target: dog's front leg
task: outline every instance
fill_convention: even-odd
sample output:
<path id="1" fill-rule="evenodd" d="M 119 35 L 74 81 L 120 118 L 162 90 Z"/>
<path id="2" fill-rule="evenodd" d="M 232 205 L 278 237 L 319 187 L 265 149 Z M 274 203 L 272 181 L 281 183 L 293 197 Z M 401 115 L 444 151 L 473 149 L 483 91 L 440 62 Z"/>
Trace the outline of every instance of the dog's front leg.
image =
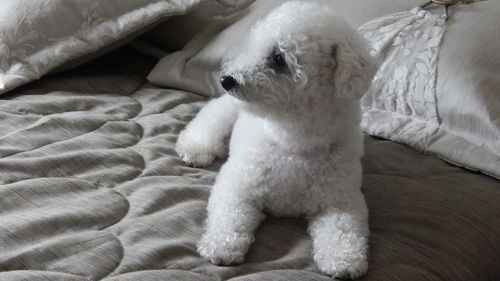
<path id="1" fill-rule="evenodd" d="M 197 115 L 187 126 L 185 130 L 180 133 L 176 145 L 176 151 L 184 162 L 197 167 L 202 167 L 207 166 L 212 163 L 215 157 L 224 158 L 227 154 L 227 146 L 225 142 L 231 132 L 238 115 L 238 107 L 233 98 L 226 94 L 207 103 Z"/>
<path id="2" fill-rule="evenodd" d="M 354 201 L 347 202 L 348 205 L 338 208 L 331 208 L 323 211 L 310 219 L 309 230 L 313 239 L 314 248 L 313 255 L 315 261 L 322 272 L 337 278 L 356 278 L 362 275 L 367 271 L 368 239 L 369 230 L 368 227 L 368 215 L 363 196 L 360 191 L 355 197 Z"/>
<path id="3" fill-rule="evenodd" d="M 245 182 L 232 171 L 227 162 L 222 169 L 213 188 L 208 204 L 208 215 L 205 225 L 205 232 L 198 244 L 198 251 L 201 256 L 213 263 L 217 265 L 226 265 L 242 263 L 245 255 L 254 239 L 254 232 L 257 227 L 264 217 L 264 215 L 259 207 L 253 205 Z"/>

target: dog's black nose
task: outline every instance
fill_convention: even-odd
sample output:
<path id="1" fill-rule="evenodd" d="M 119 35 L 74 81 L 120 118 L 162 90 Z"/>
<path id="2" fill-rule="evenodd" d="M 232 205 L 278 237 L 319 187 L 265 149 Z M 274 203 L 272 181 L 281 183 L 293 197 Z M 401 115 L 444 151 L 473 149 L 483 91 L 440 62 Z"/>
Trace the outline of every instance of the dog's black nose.
<path id="1" fill-rule="evenodd" d="M 229 75 L 225 75 L 220 78 L 220 82 L 223 88 L 227 91 L 229 91 L 234 88 L 237 84 L 236 80 L 231 76 Z"/>

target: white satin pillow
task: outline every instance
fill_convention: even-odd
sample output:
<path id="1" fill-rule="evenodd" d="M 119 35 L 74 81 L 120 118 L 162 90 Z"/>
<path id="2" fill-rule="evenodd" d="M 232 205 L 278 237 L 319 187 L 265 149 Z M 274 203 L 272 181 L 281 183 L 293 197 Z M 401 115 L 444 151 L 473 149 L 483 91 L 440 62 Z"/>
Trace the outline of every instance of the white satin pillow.
<path id="1" fill-rule="evenodd" d="M 375 77 L 373 85 L 363 99 L 363 129 L 370 134 L 410 145 L 420 151 L 441 157 L 450 162 L 500 178 L 500 28 L 498 15 L 500 15 L 500 2 L 490 0 L 477 2 L 467 5 L 458 5 L 450 7 L 450 16 L 446 23 L 443 18 L 443 7 L 431 12 L 416 9 L 411 12 L 396 13 L 363 25 L 360 29 L 373 43 L 375 52 L 386 60 Z"/>
<path id="2" fill-rule="evenodd" d="M 27 1 L 11 0 L 2 0 L 0 7 L 0 94 L 28 82 L 39 78 L 53 69 L 69 61 L 97 51 L 139 31 L 165 17 L 172 15 L 183 14 L 200 2 L 200 0 L 45 0 L 31 0 Z"/>

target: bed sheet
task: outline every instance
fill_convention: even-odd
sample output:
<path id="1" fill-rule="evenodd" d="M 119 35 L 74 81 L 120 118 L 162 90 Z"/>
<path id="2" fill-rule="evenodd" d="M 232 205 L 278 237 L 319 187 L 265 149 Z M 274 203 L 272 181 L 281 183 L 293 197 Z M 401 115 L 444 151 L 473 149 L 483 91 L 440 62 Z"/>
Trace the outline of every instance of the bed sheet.
<path id="1" fill-rule="evenodd" d="M 210 189 L 222 160 L 205 169 L 187 167 L 175 156 L 174 145 L 178 134 L 207 100 L 198 94 L 152 86 L 144 80 L 154 62 L 127 49 L 123 48 L 78 69 L 46 77 L 1 97 L 0 104 L 0 280 L 179 280 L 184 281 L 235 280 L 332 280 L 327 276 L 320 274 L 311 257 L 311 240 L 307 234 L 305 221 L 298 218 L 267 218 L 256 232 L 256 239 L 244 263 L 237 266 L 215 266 L 199 257 L 196 251 L 196 243 L 200 236 Z M 404 146 L 366 136 L 365 147 L 363 189 L 370 211 L 370 268 L 368 274 L 359 280 L 411 281 L 436 280 L 500 280 L 500 205 L 500 185 L 498 180 L 453 166 L 435 157 L 423 155 Z"/>

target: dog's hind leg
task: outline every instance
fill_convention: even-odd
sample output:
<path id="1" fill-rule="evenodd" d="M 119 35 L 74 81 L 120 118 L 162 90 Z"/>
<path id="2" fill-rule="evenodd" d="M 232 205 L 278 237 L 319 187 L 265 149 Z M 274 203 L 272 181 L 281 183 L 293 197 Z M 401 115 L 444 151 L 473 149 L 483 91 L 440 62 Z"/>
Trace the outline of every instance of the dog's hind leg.
<path id="1" fill-rule="evenodd" d="M 193 120 L 189 123 L 184 131 L 180 134 L 176 144 L 176 151 L 183 161 L 188 164 L 198 167 L 203 167 L 212 163 L 215 157 L 224 158 L 228 153 L 227 139 L 231 132 L 238 115 L 238 107 L 231 96 L 226 95 L 212 100 L 205 105 Z"/>
<path id="2" fill-rule="evenodd" d="M 367 270 L 368 265 L 367 261 L 368 249 L 368 218 L 361 192 L 358 193 L 361 197 L 354 208 L 346 206 L 341 209 L 336 208 L 328 209 L 311 218 L 309 226 L 309 231 L 313 239 L 314 248 L 313 255 L 315 261 L 321 271 L 336 278 L 357 278 L 364 274 Z"/>

